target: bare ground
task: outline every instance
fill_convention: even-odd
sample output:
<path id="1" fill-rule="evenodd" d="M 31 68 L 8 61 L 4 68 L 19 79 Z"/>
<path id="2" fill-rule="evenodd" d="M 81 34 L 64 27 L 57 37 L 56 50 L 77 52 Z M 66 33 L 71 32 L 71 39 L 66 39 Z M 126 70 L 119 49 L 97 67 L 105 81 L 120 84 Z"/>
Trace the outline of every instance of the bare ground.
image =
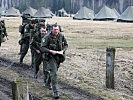
<path id="1" fill-rule="evenodd" d="M 53 23 L 57 22 L 64 27 L 64 34 L 67 38 L 69 44 L 69 48 L 68 48 L 66 60 L 61 66 L 58 72 L 59 80 L 60 80 L 79 88 L 101 97 L 107 100 L 132 100 L 133 98 L 133 51 L 132 47 L 133 39 L 132 40 L 133 35 L 132 30 L 133 24 L 131 23 L 120 23 L 109 21 L 108 22 L 100 21 L 73 20 L 70 18 L 60 18 L 56 17 L 51 19 L 47 19 L 45 20 L 49 23 Z M 17 53 L 19 52 L 19 48 L 18 41 L 20 37 L 20 35 L 18 31 L 18 27 L 21 23 L 21 22 L 20 18 L 2 18 L 6 20 L 7 31 L 9 35 L 9 40 L 3 43 L 1 48 L 0 46 L 0 57 L 7 58 L 17 62 L 19 61 L 19 56 Z M 108 89 L 106 89 L 105 84 L 105 73 L 106 67 L 105 63 L 106 55 L 106 47 L 108 47 L 111 46 L 116 47 L 115 72 L 115 88 L 114 90 Z M 30 65 L 30 50 L 29 52 L 25 58 L 24 62 L 29 65 Z M 5 76 L 10 76 L 9 75 L 15 73 L 13 72 L 12 72 L 8 75 L 9 71 L 5 72 Z M 16 74 L 14 77 L 20 76 Z"/>

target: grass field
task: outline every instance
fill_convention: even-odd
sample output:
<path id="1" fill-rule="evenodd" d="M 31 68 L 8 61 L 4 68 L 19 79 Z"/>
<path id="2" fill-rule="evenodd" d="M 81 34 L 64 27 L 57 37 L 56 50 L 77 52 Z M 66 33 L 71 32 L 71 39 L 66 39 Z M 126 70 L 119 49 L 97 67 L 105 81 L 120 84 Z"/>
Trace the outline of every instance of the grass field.
<path id="1" fill-rule="evenodd" d="M 79 87 L 90 92 L 100 96 L 106 99 L 107 100 L 132 100 L 133 98 L 132 92 L 133 90 L 133 35 L 133 24 L 131 23 L 119 23 L 111 21 L 101 21 L 79 20 L 74 20 L 71 18 L 63 18 L 55 17 L 51 19 L 45 19 L 47 23 L 52 24 L 56 22 L 63 27 L 64 31 L 64 35 L 65 35 L 68 41 L 69 45 L 69 47 L 66 53 L 66 60 L 61 66 L 59 69 L 58 73 L 59 77 L 58 78 L 77 87 Z M 18 27 L 21 23 L 21 18 L 2 18 L 6 21 L 7 31 L 9 35 L 9 40 L 3 43 L 1 48 L 0 46 L 0 56 L 3 57 L 11 59 L 18 62 L 19 60 L 19 54 L 18 56 L 19 48 L 18 41 L 20 38 L 20 34 L 18 31 Z M 115 72 L 115 88 L 114 90 L 106 89 L 105 84 L 106 61 L 106 47 L 116 47 Z M 30 64 L 30 50 L 24 59 L 24 63 L 31 65 Z"/>

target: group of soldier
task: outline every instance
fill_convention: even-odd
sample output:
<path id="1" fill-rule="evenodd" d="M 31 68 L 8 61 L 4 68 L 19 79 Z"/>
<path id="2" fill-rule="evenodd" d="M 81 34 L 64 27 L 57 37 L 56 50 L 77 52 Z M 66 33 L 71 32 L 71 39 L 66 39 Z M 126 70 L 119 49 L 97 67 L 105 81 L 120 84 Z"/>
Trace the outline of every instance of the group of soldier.
<path id="1" fill-rule="evenodd" d="M 0 47 L 3 41 L 4 43 L 5 41 L 5 36 L 8 41 L 8 36 L 6 30 L 5 22 L 6 21 L 2 20 L 0 22 Z"/>
<path id="2" fill-rule="evenodd" d="M 57 72 L 60 65 L 65 59 L 65 52 L 68 46 L 66 39 L 62 33 L 61 31 L 61 27 L 56 23 L 52 25 L 46 24 L 45 19 L 35 19 L 31 18 L 27 15 L 23 15 L 22 18 L 22 24 L 21 26 L 20 24 L 19 31 L 21 34 L 21 39 L 19 40 L 20 48 L 20 64 L 22 64 L 24 58 L 27 53 L 29 48 L 31 49 L 31 66 L 34 70 L 34 78 L 37 78 L 38 76 L 39 66 L 43 63 L 44 82 L 45 85 L 48 89 L 53 90 L 53 97 L 56 99 L 60 98 L 59 97 L 58 89 L 57 84 L 58 86 L 57 79 Z"/>

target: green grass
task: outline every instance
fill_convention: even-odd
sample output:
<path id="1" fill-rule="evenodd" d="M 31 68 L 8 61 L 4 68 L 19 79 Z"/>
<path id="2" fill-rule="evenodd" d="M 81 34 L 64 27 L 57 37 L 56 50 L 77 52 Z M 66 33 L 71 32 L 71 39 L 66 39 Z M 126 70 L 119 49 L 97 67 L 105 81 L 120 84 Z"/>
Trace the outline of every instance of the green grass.
<path id="1" fill-rule="evenodd" d="M 70 36 L 69 38 L 68 36 L 68 40 L 70 45 L 71 48 L 71 46 L 77 48 L 82 49 L 86 48 L 84 49 L 91 48 L 100 48 L 113 47 L 117 47 L 115 48 L 120 47 L 122 48 L 127 47 L 133 47 L 133 39 L 127 39 L 115 37 L 110 39 L 106 39 L 106 36 L 105 38 L 101 38 L 100 40 L 100 38 L 92 37 L 80 37 L 76 36 L 78 37 L 74 36 Z"/>

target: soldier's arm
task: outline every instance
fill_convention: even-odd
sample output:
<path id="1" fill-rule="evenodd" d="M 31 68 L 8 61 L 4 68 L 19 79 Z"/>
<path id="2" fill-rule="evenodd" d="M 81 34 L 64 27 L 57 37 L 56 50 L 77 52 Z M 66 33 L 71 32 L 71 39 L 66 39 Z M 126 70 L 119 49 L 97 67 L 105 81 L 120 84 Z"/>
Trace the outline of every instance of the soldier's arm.
<path id="1" fill-rule="evenodd" d="M 5 29 L 1 27 L 0 26 L 0 31 L 3 31 Z"/>
<path id="2" fill-rule="evenodd" d="M 68 48 L 68 44 L 66 39 L 63 35 L 63 45 L 62 43 L 63 47 L 63 49 L 62 47 L 63 51 L 64 53 L 67 49 Z"/>
<path id="3" fill-rule="evenodd" d="M 26 25 L 24 29 L 24 37 L 22 38 L 28 38 L 26 37 L 30 38 L 30 30 L 29 25 Z"/>
<path id="4" fill-rule="evenodd" d="M 34 38 L 33 36 L 30 42 L 30 46 L 33 47 L 34 45 Z"/>
<path id="5" fill-rule="evenodd" d="M 4 35 L 7 37 L 8 36 L 6 31 L 6 27 L 4 27 Z"/>
<path id="6" fill-rule="evenodd" d="M 49 53 L 50 51 L 48 47 L 48 41 L 49 41 L 48 37 L 44 37 L 41 42 L 41 52 L 44 53 Z"/>
<path id="7" fill-rule="evenodd" d="M 36 50 L 40 49 L 38 48 L 37 45 L 35 41 L 36 41 L 36 36 L 33 36 L 30 42 L 30 45 L 31 49 Z"/>

